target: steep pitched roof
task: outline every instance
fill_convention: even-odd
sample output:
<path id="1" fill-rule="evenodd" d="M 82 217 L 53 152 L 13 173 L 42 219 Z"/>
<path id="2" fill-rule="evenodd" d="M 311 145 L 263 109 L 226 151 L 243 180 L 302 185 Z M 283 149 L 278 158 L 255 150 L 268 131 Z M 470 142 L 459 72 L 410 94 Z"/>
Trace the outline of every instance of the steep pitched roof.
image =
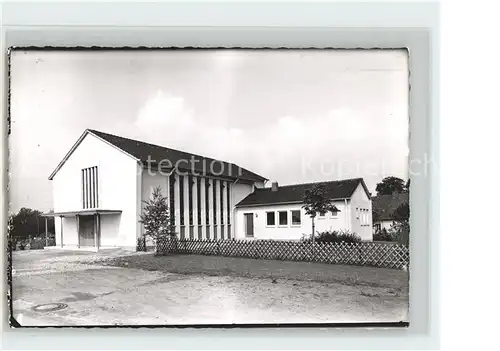
<path id="1" fill-rule="evenodd" d="M 49 178 L 51 180 L 72 152 L 78 145 L 86 134 L 90 133 L 100 138 L 150 167 L 156 166 L 163 160 L 168 160 L 161 165 L 177 165 L 178 169 L 187 171 L 193 168 L 197 173 L 212 175 L 234 179 L 240 179 L 252 181 L 264 181 L 268 179 L 232 163 L 218 160 L 177 150 L 136 140 L 126 138 L 106 133 L 91 129 L 87 129 Z M 190 163 L 193 158 L 194 162 Z"/>
<path id="2" fill-rule="evenodd" d="M 379 213 L 379 220 L 392 220 L 394 211 L 402 204 L 409 201 L 409 193 L 395 193 L 397 194 L 385 195 L 378 195 L 372 198 L 372 211 Z"/>
<path id="3" fill-rule="evenodd" d="M 352 179 L 324 182 L 308 183 L 302 184 L 279 186 L 277 191 L 272 191 L 272 188 L 256 188 L 254 192 L 250 194 L 236 205 L 237 207 L 254 206 L 290 203 L 301 203 L 306 190 L 310 189 L 315 185 L 322 185 L 326 188 L 327 196 L 333 199 L 339 199 L 350 198 L 360 183 L 362 185 L 369 199 L 371 196 L 362 177 Z"/>

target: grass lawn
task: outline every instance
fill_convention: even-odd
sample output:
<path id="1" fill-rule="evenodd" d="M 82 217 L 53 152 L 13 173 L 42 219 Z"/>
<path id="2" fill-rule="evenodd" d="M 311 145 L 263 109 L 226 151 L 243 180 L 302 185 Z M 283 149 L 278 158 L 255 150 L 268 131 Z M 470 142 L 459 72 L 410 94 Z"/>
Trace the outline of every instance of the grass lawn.
<path id="1" fill-rule="evenodd" d="M 312 281 L 330 283 L 339 283 L 347 285 L 353 285 L 392 288 L 404 292 L 408 292 L 408 273 L 401 270 L 371 267 L 303 262 L 268 260 L 198 255 L 182 255 L 176 254 L 164 256 L 155 256 L 151 254 L 127 256 L 107 259 L 98 264 L 182 274 L 203 274 L 213 276 L 235 276 L 251 278 L 263 278 L 304 281 Z"/>

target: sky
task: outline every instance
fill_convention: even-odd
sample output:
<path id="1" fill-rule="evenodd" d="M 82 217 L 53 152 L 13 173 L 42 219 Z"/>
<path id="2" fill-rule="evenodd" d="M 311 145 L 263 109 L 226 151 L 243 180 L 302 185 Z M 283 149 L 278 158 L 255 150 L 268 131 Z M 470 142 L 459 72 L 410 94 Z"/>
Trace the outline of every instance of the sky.
<path id="1" fill-rule="evenodd" d="M 363 177 L 369 189 L 374 193 L 376 184 L 387 175 L 408 179 L 409 92 L 407 51 L 401 50 L 166 50 L 162 51 L 13 51 L 11 58 L 11 133 L 9 139 L 9 183 L 11 212 L 25 206 L 47 212 L 52 206 L 52 188 L 48 177 L 87 127 L 97 130 L 235 163 L 282 185 L 309 182 Z"/>

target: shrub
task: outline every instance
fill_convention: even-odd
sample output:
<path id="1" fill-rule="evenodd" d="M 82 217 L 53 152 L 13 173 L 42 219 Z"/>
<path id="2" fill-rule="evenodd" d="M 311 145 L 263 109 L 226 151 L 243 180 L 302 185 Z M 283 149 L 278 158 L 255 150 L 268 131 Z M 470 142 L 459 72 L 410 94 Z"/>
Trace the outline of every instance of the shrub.
<path id="1" fill-rule="evenodd" d="M 373 240 L 376 241 L 394 241 L 394 238 L 392 234 L 388 232 L 384 227 L 383 229 L 379 231 L 373 235 Z"/>
<path id="2" fill-rule="evenodd" d="M 342 230 L 338 231 L 330 231 L 318 232 L 315 238 L 315 242 L 325 243 L 326 242 L 343 242 L 354 243 L 363 241 L 356 233 L 353 233 L 348 230 Z"/>

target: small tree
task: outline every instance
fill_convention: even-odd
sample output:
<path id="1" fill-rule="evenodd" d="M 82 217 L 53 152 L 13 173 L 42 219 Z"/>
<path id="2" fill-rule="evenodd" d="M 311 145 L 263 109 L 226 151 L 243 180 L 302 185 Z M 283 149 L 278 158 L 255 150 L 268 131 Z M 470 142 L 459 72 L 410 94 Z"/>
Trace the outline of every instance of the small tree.
<path id="1" fill-rule="evenodd" d="M 140 221 L 144 226 L 144 237 L 152 239 L 156 248 L 159 238 L 164 238 L 175 235 L 174 227 L 171 222 L 169 208 L 167 198 L 162 195 L 160 186 L 153 189 L 153 193 L 151 199 L 143 201 L 145 205 L 140 217 Z"/>
<path id="2" fill-rule="evenodd" d="M 395 234 L 396 240 L 401 243 L 407 245 L 409 244 L 409 236 L 410 228 L 409 223 L 410 211 L 408 202 L 404 202 L 395 210 L 393 214 L 394 224 L 392 225 L 392 229 Z"/>
<path id="3" fill-rule="evenodd" d="M 303 201 L 304 205 L 303 206 L 307 215 L 309 215 L 312 219 L 312 240 L 314 243 L 315 225 L 315 217 L 319 214 L 338 211 L 331 199 L 327 196 L 325 187 L 322 184 L 313 186 L 311 189 L 306 190 L 304 194 Z"/>

